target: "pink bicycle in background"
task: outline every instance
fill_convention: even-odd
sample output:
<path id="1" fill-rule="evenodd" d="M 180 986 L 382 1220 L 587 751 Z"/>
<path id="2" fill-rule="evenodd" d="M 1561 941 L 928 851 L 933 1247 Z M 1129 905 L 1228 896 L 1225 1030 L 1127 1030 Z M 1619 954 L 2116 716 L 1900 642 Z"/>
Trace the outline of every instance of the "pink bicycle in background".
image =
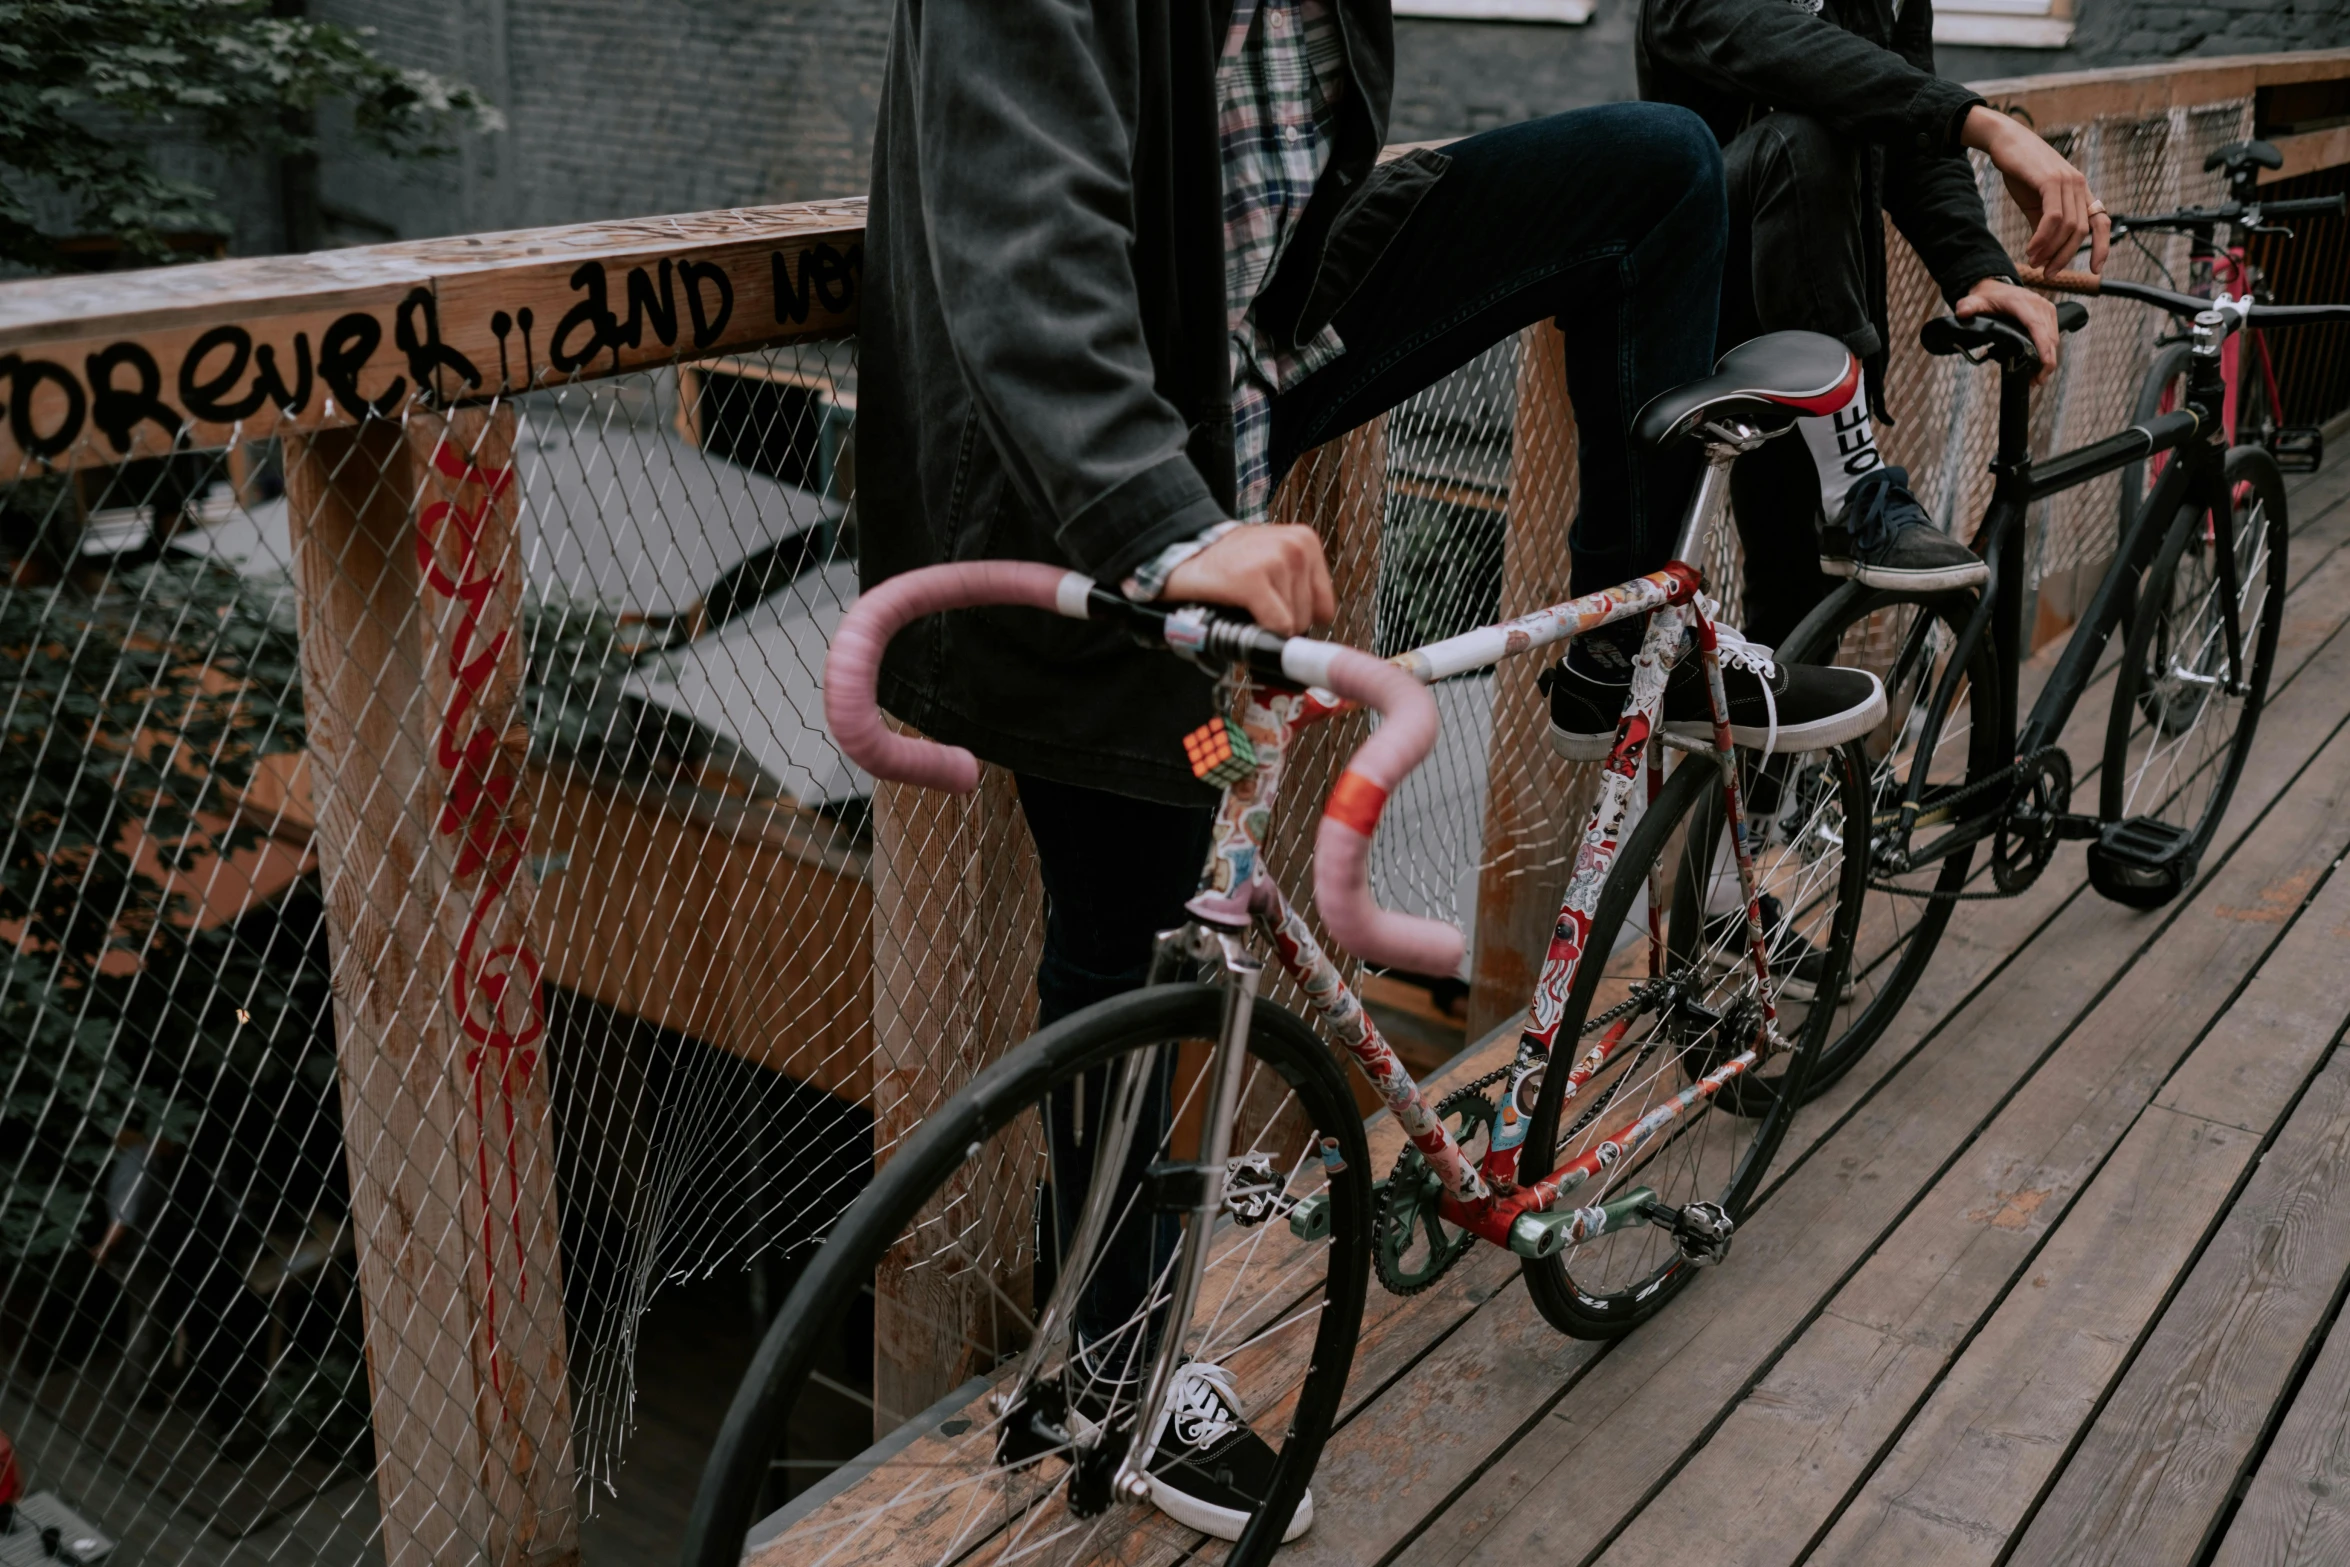
<path id="1" fill-rule="evenodd" d="M 2293 235 L 2279 220 L 2291 217 L 2340 216 L 2346 204 L 2344 195 L 2262 201 L 2257 181 L 2261 170 L 2282 168 L 2282 153 L 2266 140 L 2224 145 L 2206 157 L 2205 171 L 2225 173 L 2230 199 L 2216 205 L 2114 219 L 2112 235 L 2118 241 L 2138 232 L 2170 232 L 2190 237 L 2190 270 L 2184 293 L 2211 299 L 2227 295 L 2261 304 L 2274 303 L 2264 277 L 2248 256 L 2248 243 L 2256 234 Z M 2283 400 L 2266 333 L 2249 328 L 2226 339 L 2221 348 L 2226 445 L 2265 447 L 2284 473 L 2315 472 L 2323 459 L 2322 433 L 2316 427 L 2283 425 Z M 2184 332 L 2162 337 L 2140 390 L 2133 421 L 2141 425 L 2185 406 L 2193 345 Z M 2169 454 L 2160 452 L 2122 471 L 2119 526 L 2125 534 L 2159 479 Z"/>
<path id="2" fill-rule="evenodd" d="M 1648 1319 L 1729 1247 L 1842 1009 L 1867 860 L 1869 765 L 1858 742 L 1776 758 L 1733 747 L 1714 621 L 1696 569 L 1725 513 L 1729 464 L 1850 383 L 1851 357 L 1830 339 L 1792 332 L 1758 340 L 1642 413 L 1643 440 L 1700 442 L 1708 461 L 1668 567 L 1613 588 L 1383 659 L 1190 607 L 1139 606 L 1075 573 L 1031 563 L 934 566 L 888 580 L 861 599 L 833 644 L 825 679 L 826 717 L 843 748 L 876 776 L 969 791 L 979 775 L 970 753 L 890 731 L 873 703 L 880 654 L 895 631 L 924 615 L 994 605 L 1110 622 L 1216 676 L 1219 715 L 1185 740 L 1195 773 L 1224 791 L 1191 922 L 1159 938 L 1152 983 L 1047 1027 L 991 1065 L 897 1148 L 815 1255 L 770 1329 L 728 1416 L 695 1505 L 685 1560 L 714 1567 L 753 1556 L 796 1566 L 1171 1560 L 1213 1534 L 1233 1541 L 1228 1563 L 1258 1565 L 1311 1522 L 1310 1475 L 1340 1414 L 1371 1276 L 1399 1295 L 1429 1288 L 1480 1241 L 1515 1253 L 1542 1315 L 1566 1334 L 1610 1339 Z M 1451 925 L 1378 907 L 1370 887 L 1380 817 L 1437 738 L 1438 708 L 1428 689 L 1636 615 L 1648 620 L 1627 701 L 1511 1064 L 1432 1103 L 1394 1054 L 1264 853 L 1285 766 L 1300 730 L 1356 706 L 1377 717 L 1324 806 L 1312 868 L 1316 915 L 1331 939 L 1364 961 L 1436 976 L 1458 971 L 1466 938 Z M 895 1407 L 881 1348 L 869 1396 L 846 1370 L 869 1312 L 876 1337 L 953 1360 L 959 1384 L 927 1407 Z M 1334 1045 L 1361 1069 L 1408 1140 L 1390 1168 L 1377 1172 Z M 1705 662 L 1711 731 L 1663 720 L 1667 676 L 1690 647 Z M 1265 953 L 1313 1004 L 1314 1025 L 1259 995 Z M 1177 1463 L 1207 1470 L 1173 1498 L 1162 1483 Z M 1041 1183 L 1080 1164 L 1092 1172 L 1081 1193 Z M 1270 1456 L 1243 1475 L 1230 1457 L 1245 1440 Z"/>

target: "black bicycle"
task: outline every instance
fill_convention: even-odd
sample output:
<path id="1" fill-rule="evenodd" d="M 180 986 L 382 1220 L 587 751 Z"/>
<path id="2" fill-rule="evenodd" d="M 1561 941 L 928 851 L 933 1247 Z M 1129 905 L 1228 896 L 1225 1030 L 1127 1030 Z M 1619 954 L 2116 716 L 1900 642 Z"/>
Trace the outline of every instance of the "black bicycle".
<path id="1" fill-rule="evenodd" d="M 1960 899 L 2014 897 L 2034 884 L 2065 840 L 2086 840 L 2090 882 L 2103 896 L 2139 909 L 2163 906 L 2190 884 L 2243 769 L 2270 678 L 2286 587 L 2288 525 L 2282 475 L 2270 450 L 2226 444 L 2224 345 L 2240 330 L 2350 321 L 2350 305 L 2277 306 L 2065 273 L 2029 281 L 2056 291 L 2102 294 L 2152 305 L 2187 321 L 2185 403 L 2076 450 L 2036 461 L 2029 446 L 2030 386 L 2042 365 L 2026 332 L 2005 317 L 1935 318 L 1920 333 L 1928 352 L 1997 363 L 2001 376 L 1995 493 L 1971 543 L 1991 567 L 1987 589 L 1924 594 L 1845 583 L 1814 608 L 1779 650 L 1788 661 L 1866 666 L 1884 675 L 1890 715 L 1868 747 L 1874 766 L 1867 889 L 1840 1034 L 1811 1068 L 1810 1096 L 1832 1084 L 1870 1047 L 1912 991 Z M 2028 717 L 2019 718 L 2018 677 L 2027 647 L 2025 518 L 2033 503 L 2166 452 L 2170 453 Z M 2074 762 L 2058 741 L 2117 630 L 2127 632 L 2105 729 L 2094 812 L 2073 810 Z M 2086 324 L 2086 308 L 2069 300 L 2057 307 L 2065 332 Z M 1978 856 L 1988 852 L 1988 879 L 1976 875 Z"/>

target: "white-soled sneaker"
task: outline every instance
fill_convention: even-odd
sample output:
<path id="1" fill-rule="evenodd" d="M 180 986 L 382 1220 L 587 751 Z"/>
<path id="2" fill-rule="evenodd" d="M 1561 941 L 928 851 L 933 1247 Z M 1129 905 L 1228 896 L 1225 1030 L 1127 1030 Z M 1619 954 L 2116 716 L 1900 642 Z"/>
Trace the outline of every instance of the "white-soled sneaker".
<path id="1" fill-rule="evenodd" d="M 1716 623 L 1716 638 L 1733 743 L 1775 754 L 1820 750 L 1867 734 L 1883 720 L 1887 708 L 1881 682 L 1869 671 L 1782 663 L 1728 625 Z M 1550 742 L 1558 753 L 1573 761 L 1602 761 L 1612 749 L 1630 682 L 1611 682 L 1576 667 L 1571 658 L 1546 671 L 1539 681 L 1550 703 Z M 1701 660 L 1692 653 L 1682 656 L 1668 681 L 1664 706 L 1665 726 L 1676 736 L 1703 741 L 1712 739 L 1712 720 Z"/>
<path id="2" fill-rule="evenodd" d="M 1193 1361 L 1177 1369 L 1167 1409 L 1156 1432 L 1148 1469 L 1153 1504 L 1176 1521 L 1220 1540 L 1237 1540 L 1271 1488 L 1278 1459 L 1273 1449 L 1248 1426 L 1229 1371 L 1217 1364 Z M 1312 1524 L 1313 1506 L 1310 1490 L 1302 1496 L 1281 1537 L 1284 1543 L 1300 1538 Z"/>
<path id="3" fill-rule="evenodd" d="M 1895 465 L 1877 469 L 1852 482 L 1837 520 L 1822 531 L 1820 568 L 1826 575 L 1852 578 L 1879 589 L 1936 592 L 1978 587 L 1988 581 L 1988 565 L 1958 540 L 1936 528 L 1908 488 L 1906 470 Z"/>

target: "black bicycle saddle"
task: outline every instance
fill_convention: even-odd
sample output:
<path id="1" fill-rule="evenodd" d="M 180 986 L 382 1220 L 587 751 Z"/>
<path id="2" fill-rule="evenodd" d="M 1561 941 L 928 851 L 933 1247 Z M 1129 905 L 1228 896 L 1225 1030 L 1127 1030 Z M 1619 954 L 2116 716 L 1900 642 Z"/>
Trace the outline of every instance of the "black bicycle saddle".
<path id="1" fill-rule="evenodd" d="M 2282 168 L 2283 158 L 2280 150 L 2272 143 L 2262 140 L 2228 143 L 2209 154 L 2203 166 L 2206 172 L 2224 168 L 2232 179 L 2255 166 L 2273 170 Z"/>
<path id="2" fill-rule="evenodd" d="M 1784 429 L 1798 417 L 1831 413 L 1848 403 L 1861 366 L 1842 343 L 1821 333 L 1785 330 L 1755 338 L 1724 353 L 1713 374 L 1658 395 L 1643 408 L 1634 424 L 1638 439 L 1660 449 L 1709 420 L 1732 418 L 1771 434 Z"/>

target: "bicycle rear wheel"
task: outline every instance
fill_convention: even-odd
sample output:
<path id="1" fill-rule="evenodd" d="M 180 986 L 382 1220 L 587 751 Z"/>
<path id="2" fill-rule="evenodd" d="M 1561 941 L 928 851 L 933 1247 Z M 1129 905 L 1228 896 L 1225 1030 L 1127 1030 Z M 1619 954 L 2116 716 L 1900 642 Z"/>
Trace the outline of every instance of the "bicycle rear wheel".
<path id="1" fill-rule="evenodd" d="M 2119 672 L 2107 731 L 2099 808 L 2108 823 L 2131 818 L 2160 824 L 2184 844 L 2184 861 L 2198 860 L 2229 803 L 2253 739 L 2271 673 L 2287 585 L 2288 524 L 2282 475 L 2267 450 L 2237 446 L 2224 459 L 2234 582 L 2221 582 L 2213 513 L 2191 502 L 2175 517 L 2144 583 Z M 2230 669 L 2223 609 L 2233 597 L 2240 635 L 2240 662 Z"/>
<path id="2" fill-rule="evenodd" d="M 1971 594 L 1918 598 L 1849 585 L 1833 593 L 1793 633 L 1780 654 L 1790 661 L 1867 668 L 1879 673 L 1886 687 L 1889 714 L 1882 728 L 1859 743 L 1869 761 L 1868 789 L 1872 842 L 1849 985 L 1830 1036 L 1806 1077 L 1806 1093 L 1815 1097 L 1841 1078 L 1873 1045 L 1908 998 L 1932 957 L 1975 860 L 1975 846 L 1965 843 L 1938 854 L 1934 845 L 1976 813 L 2004 804 L 1994 791 L 1964 792 L 2003 767 L 1997 663 L 1987 637 L 1978 638 L 1946 694 L 1962 632 L 1975 605 Z M 1906 832 L 1909 850 L 1935 855 L 1910 869 L 1896 869 L 1884 851 L 1901 843 L 1903 808 L 1915 779 L 1921 807 Z"/>
<path id="3" fill-rule="evenodd" d="M 1160 986 L 1111 999 L 1041 1031 L 983 1072 L 901 1146 L 819 1249 L 768 1331 L 728 1413 L 697 1494 L 683 1559 L 696 1567 L 926 1567 L 1103 1562 L 1201 1539 L 1112 1487 L 1163 1321 L 1188 1200 L 1179 1190 L 1207 1116 L 1205 1072 L 1226 999 L 1219 986 Z M 1209 1268 L 1180 1341 L 1189 1359 L 1223 1367 L 1225 1400 L 1273 1452 L 1250 1522 L 1227 1561 L 1263 1564 L 1294 1516 L 1337 1413 L 1359 1326 L 1368 1272 L 1370 1179 L 1361 1119 L 1331 1051 L 1294 1015 L 1260 999 L 1253 1014 L 1224 1208 L 1211 1237 Z M 1220 1439 L 1203 1410 L 1181 1404 L 1161 1429 L 1153 1472 Z M 1087 1141 L 1103 1155 L 1085 1197 L 1055 1204 L 1044 1178 Z M 1133 1126 L 1123 1161 L 1114 1156 L 1121 1123 Z M 756 1548 L 744 1557 L 745 1531 L 762 1515 Z"/>
<path id="4" fill-rule="evenodd" d="M 1736 907 L 1735 870 L 1716 856 L 1726 825 L 1721 773 L 1710 758 L 1683 759 L 1627 838 L 1603 885 L 1550 1063 L 1539 1077 L 1519 1170 L 1528 1177 L 1581 1159 L 1597 1168 L 1558 1203 L 1561 1208 L 1653 1207 L 1657 1213 L 1711 1203 L 1733 1222 L 1742 1219 L 1802 1096 L 1807 1063 L 1828 1037 L 1850 952 L 1861 889 L 1862 861 L 1842 852 L 1847 823 L 1866 831 L 1866 765 L 1854 747 L 1816 757 L 1830 781 L 1814 793 L 1809 835 L 1782 842 L 1756 831 L 1757 886 L 1778 900 L 1783 920 L 1765 939 L 1784 959 L 1805 948 L 1818 960 L 1808 983 L 1774 966 L 1768 996 L 1790 1049 L 1738 1070 L 1733 1062 L 1759 1035 L 1764 994 L 1747 962 L 1744 918 L 1706 915 L 1727 873 Z M 1669 1229 L 1640 1215 L 1612 1210 L 1607 1229 L 1555 1256 L 1523 1261 L 1531 1298 L 1553 1326 L 1578 1338 L 1613 1338 L 1648 1319 L 1690 1280 L 1695 1266 Z M 1646 896 L 1660 912 L 1653 919 L 1639 906 Z"/>

